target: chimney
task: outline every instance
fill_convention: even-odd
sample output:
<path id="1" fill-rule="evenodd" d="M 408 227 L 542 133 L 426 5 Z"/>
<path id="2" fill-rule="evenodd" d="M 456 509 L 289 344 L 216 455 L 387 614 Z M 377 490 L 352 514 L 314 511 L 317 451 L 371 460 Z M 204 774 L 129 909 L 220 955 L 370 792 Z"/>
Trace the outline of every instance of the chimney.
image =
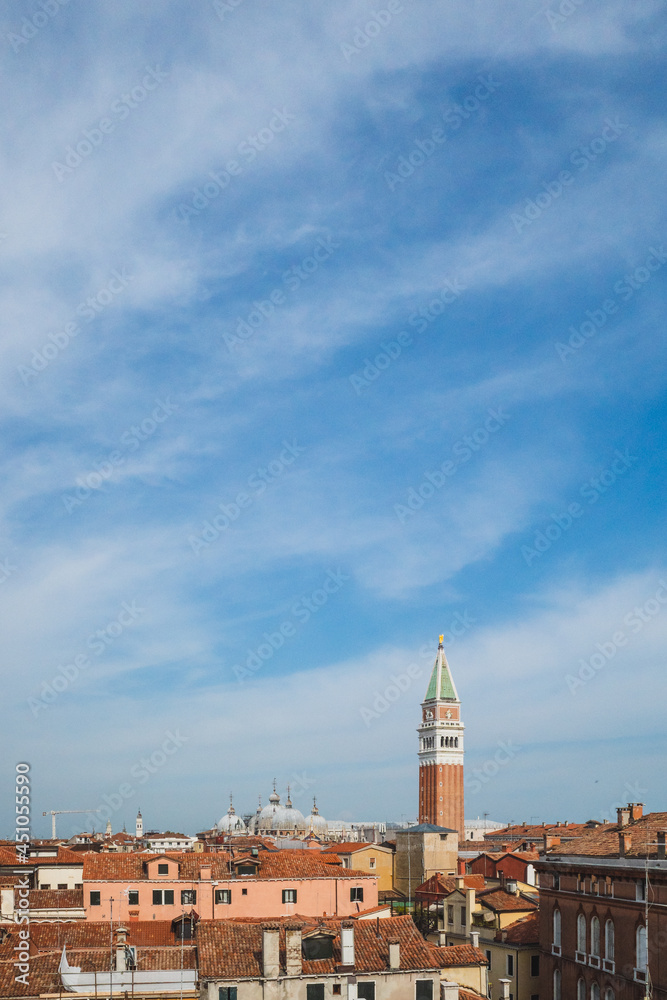
<path id="1" fill-rule="evenodd" d="M 444 929 L 438 931 L 438 947 L 445 947 L 447 944 L 447 933 Z"/>
<path id="2" fill-rule="evenodd" d="M 518 886 L 516 881 L 512 879 L 506 881 L 505 889 L 508 893 L 513 895 L 517 895 L 518 891 Z"/>
<path id="3" fill-rule="evenodd" d="M 560 846 L 561 841 L 560 837 L 552 836 L 545 834 L 543 836 L 543 847 L 544 853 L 547 853 L 554 847 Z"/>
<path id="4" fill-rule="evenodd" d="M 466 937 L 469 936 L 472 924 L 472 917 L 476 902 L 475 888 L 468 888 L 466 891 Z"/>
<path id="5" fill-rule="evenodd" d="M 398 939 L 392 939 L 388 941 L 389 947 L 389 968 L 392 970 L 396 970 L 400 969 L 400 943 Z"/>
<path id="6" fill-rule="evenodd" d="M 635 822 L 639 820 L 643 817 L 643 803 L 629 803 L 628 807 L 630 811 L 630 817 L 632 822 Z"/>
<path id="7" fill-rule="evenodd" d="M 279 962 L 279 924 L 266 924 L 262 930 L 262 974 L 265 979 L 278 979 L 280 969 Z"/>
<path id="8" fill-rule="evenodd" d="M 619 856 L 624 857 L 628 854 L 631 848 L 632 838 L 630 833 L 619 831 L 618 835 L 619 841 Z"/>
<path id="9" fill-rule="evenodd" d="M 511 980 L 507 979 L 500 979 L 499 982 L 501 986 L 501 992 L 500 997 L 504 1000 L 509 1000 Z"/>
<path id="10" fill-rule="evenodd" d="M 480 935 L 478 930 L 472 930 L 471 933 L 471 943 L 473 948 L 479 948 L 479 941 Z"/>
<path id="11" fill-rule="evenodd" d="M 286 940 L 285 949 L 286 953 L 285 966 L 286 976 L 302 976 L 302 924 L 286 924 L 285 929 L 285 936 Z"/>
<path id="12" fill-rule="evenodd" d="M 459 987 L 458 983 L 441 979 L 440 983 L 441 989 L 440 996 L 440 1000 L 459 1000 Z"/>
<path id="13" fill-rule="evenodd" d="M 116 956 L 115 967 L 117 972 L 123 972 L 127 970 L 126 955 L 126 947 L 128 932 L 126 927 L 120 926 L 115 930 L 116 944 Z"/>
<path id="14" fill-rule="evenodd" d="M 657 830 L 657 860 L 666 860 L 666 853 L 665 838 L 666 830 Z"/>
<path id="15" fill-rule="evenodd" d="M 621 827 L 628 825 L 630 817 L 630 809 L 627 807 L 623 808 L 617 808 L 617 824 Z"/>
<path id="16" fill-rule="evenodd" d="M 201 866 L 200 871 L 200 880 L 211 880 L 211 867 L 210 862 Z"/>
<path id="17" fill-rule="evenodd" d="M 341 935 L 341 964 L 345 967 L 353 968 L 355 964 L 354 927 L 353 921 L 345 921 L 341 923 L 340 937 Z"/>
<path id="18" fill-rule="evenodd" d="M 455 881 L 457 890 L 465 890 L 465 879 L 463 875 L 457 875 Z"/>

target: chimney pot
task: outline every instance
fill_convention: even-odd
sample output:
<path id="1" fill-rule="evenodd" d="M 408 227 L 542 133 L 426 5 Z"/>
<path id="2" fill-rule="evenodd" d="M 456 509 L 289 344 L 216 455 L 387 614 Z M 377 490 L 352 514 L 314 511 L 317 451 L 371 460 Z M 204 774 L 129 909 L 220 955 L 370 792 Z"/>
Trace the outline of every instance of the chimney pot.
<path id="1" fill-rule="evenodd" d="M 263 977 L 266 979 L 277 979 L 280 971 L 279 958 L 279 926 L 274 924 L 264 925 L 262 932 L 262 957 Z"/>
<path id="2" fill-rule="evenodd" d="M 473 930 L 471 933 L 471 943 L 474 948 L 479 948 L 479 931 Z"/>
<path id="3" fill-rule="evenodd" d="M 388 942 L 389 946 L 389 969 L 396 970 L 400 969 L 400 943 L 398 939 L 393 939 Z"/>
<path id="4" fill-rule="evenodd" d="M 663 828 L 663 830 L 657 830 L 657 856 L 658 860 L 666 860 L 666 846 L 665 842 L 666 832 Z"/>
<path id="5" fill-rule="evenodd" d="M 345 921 L 341 923 L 340 937 L 341 939 L 341 964 L 346 967 L 354 967 L 355 961 L 354 923 L 351 921 Z"/>
<path id="6" fill-rule="evenodd" d="M 628 854 L 631 848 L 632 838 L 630 833 L 620 831 L 618 835 L 619 837 L 619 856 L 624 857 Z"/>
<path id="7" fill-rule="evenodd" d="M 511 980 L 507 979 L 500 979 L 499 982 L 501 985 L 501 997 L 504 1000 L 509 1000 Z"/>
<path id="8" fill-rule="evenodd" d="M 617 824 L 621 827 L 628 825 L 630 817 L 630 810 L 626 807 L 624 808 L 617 808 Z"/>
<path id="9" fill-rule="evenodd" d="M 285 928 L 285 970 L 287 976 L 300 976 L 302 972 L 302 924 L 288 924 Z"/>
<path id="10" fill-rule="evenodd" d="M 643 817 L 643 803 L 629 803 L 628 806 L 630 813 L 632 822 L 635 822 L 639 820 Z"/>

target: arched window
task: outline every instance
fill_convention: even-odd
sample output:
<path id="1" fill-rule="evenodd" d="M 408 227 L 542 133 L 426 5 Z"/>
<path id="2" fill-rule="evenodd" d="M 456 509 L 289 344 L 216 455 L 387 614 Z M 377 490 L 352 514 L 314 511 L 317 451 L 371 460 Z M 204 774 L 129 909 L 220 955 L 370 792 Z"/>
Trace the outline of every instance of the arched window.
<path id="1" fill-rule="evenodd" d="M 599 986 L 597 982 L 593 982 L 591 985 L 590 996 L 590 1000 L 600 1000 L 600 990 Z"/>
<path id="2" fill-rule="evenodd" d="M 580 913 L 577 918 L 577 951 L 584 954 L 586 951 L 586 920 L 584 914 Z"/>
<path id="3" fill-rule="evenodd" d="M 577 1000 L 586 1000 L 586 987 L 585 982 L 583 978 L 579 978 L 577 984 Z"/>
<path id="4" fill-rule="evenodd" d="M 605 958 L 609 961 L 614 961 L 615 953 L 615 933 L 614 924 L 612 919 L 607 919 L 605 925 Z"/>
<path id="5" fill-rule="evenodd" d="M 647 962 L 647 943 L 646 930 L 645 926 L 641 925 L 637 928 L 636 935 L 636 968 L 642 972 L 646 972 Z"/>
<path id="6" fill-rule="evenodd" d="M 561 1000 L 561 973 L 559 969 L 555 969 L 553 973 L 553 1000 Z"/>
<path id="7" fill-rule="evenodd" d="M 553 944 L 557 946 L 561 946 L 561 914 L 559 909 L 555 908 L 553 912 Z"/>
<path id="8" fill-rule="evenodd" d="M 445 745 L 445 738 L 443 737 L 441 737 L 441 747 L 444 747 Z"/>
<path id="9" fill-rule="evenodd" d="M 604 1000 L 615 1000 L 613 989 L 611 987 L 608 987 L 605 989 Z"/>
<path id="10" fill-rule="evenodd" d="M 591 919 L 591 955 L 598 957 L 600 956 L 600 924 L 599 919 L 595 914 Z"/>
<path id="11" fill-rule="evenodd" d="M 454 744 L 457 749 L 459 741 L 457 736 L 454 741 Z"/>

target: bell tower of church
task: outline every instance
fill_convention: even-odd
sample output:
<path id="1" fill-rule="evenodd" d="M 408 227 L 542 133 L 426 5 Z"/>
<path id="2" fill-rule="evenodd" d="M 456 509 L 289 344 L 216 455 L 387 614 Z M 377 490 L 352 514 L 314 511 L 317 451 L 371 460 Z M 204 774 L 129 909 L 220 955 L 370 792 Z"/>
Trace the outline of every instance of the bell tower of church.
<path id="1" fill-rule="evenodd" d="M 461 720 L 459 699 L 444 651 L 443 636 L 440 637 L 436 659 L 422 708 L 421 724 L 418 729 L 419 739 L 419 822 L 433 824 L 458 831 L 460 840 L 464 840 L 464 792 L 463 777 L 464 747 L 464 726 Z"/>

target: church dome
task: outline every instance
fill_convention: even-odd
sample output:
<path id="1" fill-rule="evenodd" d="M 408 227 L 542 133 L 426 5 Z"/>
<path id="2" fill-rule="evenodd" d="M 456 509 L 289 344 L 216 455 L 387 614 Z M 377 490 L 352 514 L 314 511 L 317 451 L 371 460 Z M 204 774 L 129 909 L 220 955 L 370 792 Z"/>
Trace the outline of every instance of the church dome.
<path id="1" fill-rule="evenodd" d="M 246 827 L 242 818 L 236 815 L 230 795 L 230 805 L 227 813 L 221 818 L 217 824 L 217 829 L 219 833 L 243 834 L 246 833 Z"/>
<path id="2" fill-rule="evenodd" d="M 309 831 L 318 836 L 327 836 L 328 832 L 328 825 L 326 820 L 319 813 L 315 797 L 313 800 L 313 806 L 310 814 L 306 821 Z"/>
<path id="3" fill-rule="evenodd" d="M 302 834 L 308 831 L 308 825 L 301 812 L 293 807 L 288 791 L 288 796 L 285 805 L 281 805 L 279 796 L 274 788 L 269 800 L 270 804 L 263 809 L 257 818 L 257 832 L 269 834 L 273 833 L 284 834 L 291 833 Z"/>

